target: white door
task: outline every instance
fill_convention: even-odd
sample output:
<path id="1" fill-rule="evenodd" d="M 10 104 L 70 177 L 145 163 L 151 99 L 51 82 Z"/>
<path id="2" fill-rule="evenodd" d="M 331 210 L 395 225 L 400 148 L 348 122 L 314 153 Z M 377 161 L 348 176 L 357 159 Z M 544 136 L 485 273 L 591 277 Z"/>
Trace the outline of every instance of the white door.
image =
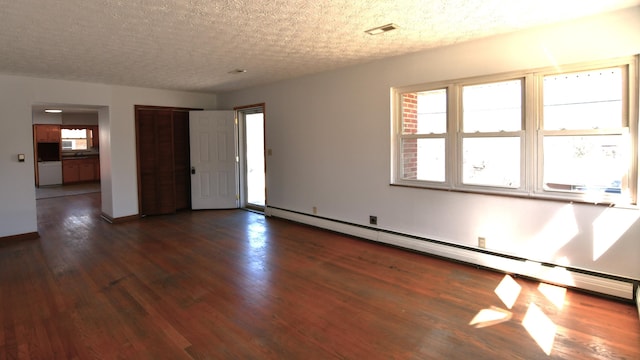
<path id="1" fill-rule="evenodd" d="M 192 209 L 225 209 L 238 207 L 238 188 L 237 141 L 234 111 L 191 111 L 189 120 L 190 134 L 191 178 Z"/>

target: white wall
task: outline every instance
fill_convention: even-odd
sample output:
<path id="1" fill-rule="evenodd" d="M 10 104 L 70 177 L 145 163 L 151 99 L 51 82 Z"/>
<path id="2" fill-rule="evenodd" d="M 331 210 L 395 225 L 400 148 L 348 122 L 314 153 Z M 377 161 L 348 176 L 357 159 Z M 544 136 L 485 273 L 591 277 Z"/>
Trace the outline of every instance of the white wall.
<path id="1" fill-rule="evenodd" d="M 65 104 L 99 106 L 99 118 L 101 153 L 102 203 L 102 212 L 115 218 L 138 214 L 134 114 L 134 104 L 165 106 L 211 108 L 216 107 L 216 96 L 212 94 L 190 93 L 56 80 L 0 75 L 0 237 L 36 232 L 37 228 L 32 141 L 32 105 L 36 103 Z M 27 159 L 23 164 L 16 161 L 19 153 L 27 154 Z"/>
<path id="2" fill-rule="evenodd" d="M 98 125 L 99 118 L 98 112 L 97 109 L 95 113 L 62 113 L 62 125 Z"/>
<path id="3" fill-rule="evenodd" d="M 58 113 L 45 113 L 40 112 L 36 113 L 33 113 L 32 116 L 33 124 L 58 124 L 56 125 L 62 124 L 63 120 L 62 119 L 62 114 Z"/>
<path id="4" fill-rule="evenodd" d="M 315 205 L 319 216 L 368 226 L 368 215 L 377 215 L 379 228 L 467 246 L 476 246 L 478 236 L 487 236 L 487 247 L 496 252 L 636 279 L 640 279 L 640 227 L 638 210 L 614 209 L 599 206 L 408 188 L 390 186 L 390 88 L 407 85 L 624 56 L 640 53 L 640 7 L 575 22 L 481 40 L 385 60 L 218 96 L 220 108 L 266 102 L 266 147 L 274 153 L 267 159 L 268 206 L 310 214 Z"/>

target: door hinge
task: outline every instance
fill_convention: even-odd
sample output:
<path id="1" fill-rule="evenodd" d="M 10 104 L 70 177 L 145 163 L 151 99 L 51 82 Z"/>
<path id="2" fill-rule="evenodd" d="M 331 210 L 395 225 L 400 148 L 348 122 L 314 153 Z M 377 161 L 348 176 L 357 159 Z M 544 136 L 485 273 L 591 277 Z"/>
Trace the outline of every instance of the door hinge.
<path id="1" fill-rule="evenodd" d="M 239 156 L 234 157 L 236 158 L 236 161 L 238 164 L 239 160 Z"/>

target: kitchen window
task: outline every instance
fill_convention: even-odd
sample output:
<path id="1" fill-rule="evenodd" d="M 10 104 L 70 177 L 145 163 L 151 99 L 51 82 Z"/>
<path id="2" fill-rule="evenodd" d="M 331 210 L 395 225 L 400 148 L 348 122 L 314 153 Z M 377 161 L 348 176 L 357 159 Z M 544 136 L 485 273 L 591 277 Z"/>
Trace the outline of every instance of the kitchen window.
<path id="1" fill-rule="evenodd" d="M 638 62 L 636 57 L 564 67 L 561 72 L 557 68 L 450 81 L 393 89 L 393 99 L 392 184 L 417 187 L 602 203 L 635 204 L 637 187 Z"/>
<path id="2" fill-rule="evenodd" d="M 61 140 L 62 150 L 86 150 L 90 148 L 92 144 L 90 144 L 92 136 L 90 129 L 69 129 L 61 128 Z"/>

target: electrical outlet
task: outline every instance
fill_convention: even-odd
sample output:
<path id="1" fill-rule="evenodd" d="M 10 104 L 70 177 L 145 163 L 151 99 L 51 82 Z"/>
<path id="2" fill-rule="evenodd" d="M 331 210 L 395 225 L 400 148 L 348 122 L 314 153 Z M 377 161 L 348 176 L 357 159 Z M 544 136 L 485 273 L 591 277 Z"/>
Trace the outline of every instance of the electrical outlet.
<path id="1" fill-rule="evenodd" d="M 312 209 L 313 214 L 316 215 L 317 213 L 317 207 L 315 206 L 313 206 Z"/>
<path id="2" fill-rule="evenodd" d="M 478 247 L 480 248 L 484 248 L 482 249 L 486 248 L 486 239 L 483 237 L 478 237 Z"/>
<path id="3" fill-rule="evenodd" d="M 377 216 L 369 216 L 369 224 L 373 225 L 377 225 Z"/>

